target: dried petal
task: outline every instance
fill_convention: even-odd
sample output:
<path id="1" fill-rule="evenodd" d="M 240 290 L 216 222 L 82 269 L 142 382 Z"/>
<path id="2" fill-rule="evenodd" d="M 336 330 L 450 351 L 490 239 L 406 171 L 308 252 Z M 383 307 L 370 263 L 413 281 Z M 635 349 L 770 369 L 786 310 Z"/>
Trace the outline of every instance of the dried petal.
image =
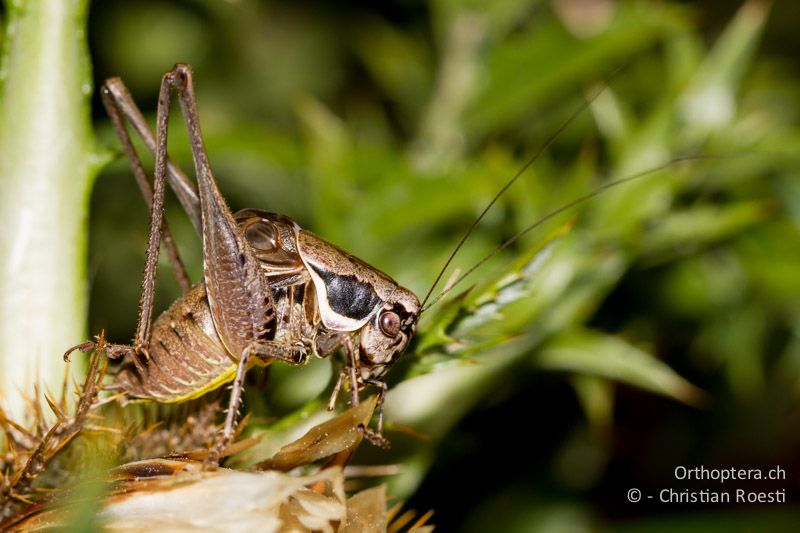
<path id="1" fill-rule="evenodd" d="M 273 457 L 256 465 L 256 470 L 271 470 L 288 471 L 298 466 L 306 465 L 325 458 L 344 452 L 353 451 L 363 438 L 358 426 L 366 426 L 372 417 L 378 399 L 373 396 L 362 402 L 357 406 L 334 418 L 312 428 L 301 438 L 285 446 Z"/>
<path id="2" fill-rule="evenodd" d="M 340 533 L 380 533 L 386 530 L 387 519 L 386 508 L 386 488 L 384 484 L 380 486 L 364 490 L 351 497 L 347 501 L 347 516 L 346 521 Z"/>

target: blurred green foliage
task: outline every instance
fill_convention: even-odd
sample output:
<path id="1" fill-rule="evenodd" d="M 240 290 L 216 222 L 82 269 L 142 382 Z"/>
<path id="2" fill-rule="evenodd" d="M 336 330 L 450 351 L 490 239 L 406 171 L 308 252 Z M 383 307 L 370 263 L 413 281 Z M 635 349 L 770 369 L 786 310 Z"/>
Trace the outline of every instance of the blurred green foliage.
<path id="1" fill-rule="evenodd" d="M 798 466 L 800 385 L 800 197 L 797 63 L 780 45 L 786 7 L 751 1 L 735 11 L 727 4 L 597 0 L 402 1 L 372 5 L 356 3 L 187 0 L 95 3 L 89 18 L 96 79 L 120 75 L 151 116 L 161 74 L 178 61 L 194 65 L 206 142 L 222 190 L 233 208 L 254 207 L 281 212 L 424 294 L 467 226 L 499 190 L 600 84 L 602 92 L 492 209 L 455 261 L 463 270 L 555 208 L 609 181 L 665 165 L 658 171 L 604 193 L 521 237 L 424 315 L 417 343 L 389 377 L 396 387 L 386 403 L 392 452 L 366 450 L 360 462 L 398 462 L 404 469 L 392 488 L 419 508 L 433 507 L 444 530 L 575 531 L 617 527 L 634 516 L 639 531 L 667 513 L 674 528 L 730 529 L 730 513 L 743 511 L 754 529 L 797 522 L 798 506 L 746 509 L 625 503 L 626 489 L 675 486 L 672 470 L 676 465 Z M 98 180 L 92 206 L 92 332 L 104 327 L 112 340 L 123 341 L 133 333 L 148 216 L 121 158 Z M 320 407 L 320 397 L 330 385 L 328 361 L 300 370 L 274 365 L 266 389 L 250 389 L 248 408 L 275 439 Z M 197 280 L 201 272 L 199 241 L 173 201 L 167 216 Z M 188 147 L 176 120 L 169 149 L 189 169 Z M 165 267 L 159 282 L 159 304 L 165 306 L 179 294 Z M 96 116 L 109 150 L 118 150 L 104 116 Z M 621 66 L 608 87 L 601 81 Z M 674 157 L 705 156 L 668 164 Z"/>

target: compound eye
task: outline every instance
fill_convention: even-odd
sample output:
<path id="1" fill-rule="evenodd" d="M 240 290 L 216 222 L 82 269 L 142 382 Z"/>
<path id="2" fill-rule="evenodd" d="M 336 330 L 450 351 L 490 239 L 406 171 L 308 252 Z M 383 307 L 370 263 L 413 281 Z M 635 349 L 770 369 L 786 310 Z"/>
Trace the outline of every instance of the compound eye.
<path id="1" fill-rule="evenodd" d="M 259 250 L 272 250 L 277 246 L 276 237 L 273 224 L 261 221 L 257 221 L 249 225 L 245 230 L 245 235 L 249 243 L 255 248 Z"/>
<path id="2" fill-rule="evenodd" d="M 400 328 L 400 318 L 397 313 L 390 311 L 384 311 L 379 318 L 379 323 L 381 331 L 386 335 L 390 337 L 395 337 L 399 334 Z"/>

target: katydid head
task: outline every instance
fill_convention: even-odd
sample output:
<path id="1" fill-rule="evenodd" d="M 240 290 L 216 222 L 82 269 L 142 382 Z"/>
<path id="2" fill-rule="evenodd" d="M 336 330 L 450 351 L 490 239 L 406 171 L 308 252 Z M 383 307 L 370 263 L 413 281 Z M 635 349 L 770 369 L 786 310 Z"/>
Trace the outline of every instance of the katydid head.
<path id="1" fill-rule="evenodd" d="M 359 332 L 360 354 L 361 361 L 360 372 L 360 378 L 363 382 L 380 379 L 404 351 L 415 332 L 420 306 L 417 297 L 407 289 L 397 286 L 380 308 L 361 328 Z"/>
<path id="2" fill-rule="evenodd" d="M 407 346 L 415 331 L 420 309 L 419 301 L 413 293 L 379 270 L 311 233 L 301 229 L 297 236 L 297 247 L 313 283 L 321 323 L 327 330 L 340 332 L 349 335 L 358 348 L 358 368 L 357 377 L 359 388 L 370 381 L 380 379 Z"/>

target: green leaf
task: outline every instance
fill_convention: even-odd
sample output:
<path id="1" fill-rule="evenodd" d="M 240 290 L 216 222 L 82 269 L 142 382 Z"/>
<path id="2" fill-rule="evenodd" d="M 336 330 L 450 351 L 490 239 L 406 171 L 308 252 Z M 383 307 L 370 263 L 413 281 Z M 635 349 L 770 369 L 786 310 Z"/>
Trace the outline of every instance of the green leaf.
<path id="1" fill-rule="evenodd" d="M 669 397 L 690 405 L 698 405 L 703 401 L 705 393 L 680 376 L 666 364 L 651 354 L 626 342 L 622 338 L 580 328 L 563 333 L 545 346 L 535 359 L 536 366 L 549 370 L 566 371 L 600 376 L 611 379 Z"/>
<path id="2" fill-rule="evenodd" d="M 698 206 L 679 211 L 673 211 L 664 217 L 656 224 L 643 241 L 642 252 L 644 258 L 651 258 L 662 256 L 676 250 L 695 250 L 734 236 L 746 229 L 764 220 L 770 215 L 771 207 L 769 203 L 754 201 L 731 203 L 721 206 Z"/>

